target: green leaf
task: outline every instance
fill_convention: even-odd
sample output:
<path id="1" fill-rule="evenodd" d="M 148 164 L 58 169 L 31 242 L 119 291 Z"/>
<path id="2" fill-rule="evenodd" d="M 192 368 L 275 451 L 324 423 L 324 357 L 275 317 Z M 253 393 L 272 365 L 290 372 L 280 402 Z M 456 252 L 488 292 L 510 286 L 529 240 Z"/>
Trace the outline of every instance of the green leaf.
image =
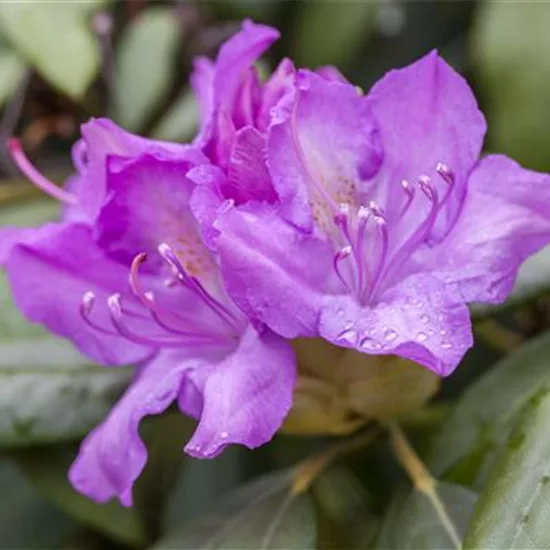
<path id="1" fill-rule="evenodd" d="M 178 531 L 158 541 L 154 548 L 161 550 L 173 548 L 177 549 L 209 550 L 233 548 L 257 550 L 280 549 L 313 550 L 316 546 L 316 530 L 314 512 L 311 497 L 307 494 L 296 495 L 289 491 L 293 473 L 286 471 L 266 476 L 231 493 L 207 515 L 196 520 L 189 524 L 183 524 Z"/>
<path id="2" fill-rule="evenodd" d="M 8 100 L 18 87 L 25 73 L 25 63 L 16 52 L 6 47 L 2 44 L 0 47 L 0 108 Z"/>
<path id="3" fill-rule="evenodd" d="M 550 332 L 529 342 L 499 362 L 486 374 L 466 390 L 451 414 L 434 438 L 427 460 L 428 468 L 438 476 L 479 489 L 482 488 L 513 426 L 519 412 L 528 401 L 546 382 L 549 373 L 550 341 Z"/>
<path id="4" fill-rule="evenodd" d="M 189 141 L 193 136 L 197 127 L 198 121 L 198 116 L 197 101 L 191 90 L 185 90 L 174 102 L 155 128 L 152 133 L 152 137 L 156 139 L 175 141 Z"/>
<path id="5" fill-rule="evenodd" d="M 91 527 L 119 541 L 135 546 L 145 546 L 148 541 L 146 531 L 136 508 L 125 508 L 115 500 L 105 504 L 98 504 L 74 490 L 67 479 L 67 472 L 74 458 L 74 449 L 63 446 L 18 451 L 13 454 L 23 472 L 42 496 L 62 509 L 65 513 L 84 525 Z"/>
<path id="6" fill-rule="evenodd" d="M 436 550 L 454 548 L 454 544 L 440 518 L 431 503 L 424 494 L 414 490 L 407 495 L 403 492 L 397 493 L 386 515 L 376 546 L 379 550 L 404 550 L 421 548 L 425 550 Z M 442 482 L 437 485 L 437 493 L 458 536 L 462 539 L 476 502 L 477 495 L 471 491 L 459 486 Z"/>
<path id="7" fill-rule="evenodd" d="M 174 63 L 180 39 L 178 20 L 171 9 L 156 7 L 142 12 L 125 30 L 120 40 L 117 56 L 116 95 L 116 110 L 118 121 L 129 130 L 138 130 L 151 114 L 152 110 L 166 97 L 175 75 Z"/>
<path id="8" fill-rule="evenodd" d="M 535 394 L 526 406 L 523 414 L 507 443 L 506 451 L 495 467 L 486 488 L 482 494 L 476 507 L 465 541 L 465 549 L 485 549 L 489 548 L 510 549 L 535 549 L 550 548 L 550 383 Z"/>
<path id="9" fill-rule="evenodd" d="M 322 65 L 331 64 L 341 66 L 349 62 L 353 55 L 365 42 L 374 24 L 377 7 L 376 2 L 359 1 L 355 2 L 341 0 L 326 2 L 305 2 L 298 4 L 299 11 L 294 21 L 293 28 L 293 58 L 299 66 L 316 67 Z"/>
<path id="10" fill-rule="evenodd" d="M 65 540 L 76 530 L 77 526 L 61 511 L 38 495 L 13 462 L 8 459 L 2 459 L 0 463 L 0 516 L 0 548 L 9 548 L 18 549 L 31 548 L 36 549 L 61 548 Z"/>
<path id="11" fill-rule="evenodd" d="M 369 508 L 369 496 L 351 470 L 341 466 L 333 466 L 319 477 L 313 485 L 312 492 L 317 511 L 319 533 L 318 538 L 318 550 L 337 550 L 345 548 L 347 550 L 362 550 L 370 547 L 377 530 L 377 520 Z"/>
<path id="12" fill-rule="evenodd" d="M 544 54 L 550 47 L 550 36 L 547 23 L 550 17 L 550 2 L 486 2 L 480 4 L 473 35 L 473 58 L 476 63 L 478 76 L 487 100 L 487 114 L 491 131 L 490 146 L 501 152 L 509 155 L 531 168 L 542 170 L 550 170 L 550 158 L 547 145 L 548 128 L 550 124 L 550 57 Z"/>
<path id="13" fill-rule="evenodd" d="M 96 75 L 99 67 L 99 56 L 97 44 L 89 25 L 87 12 L 78 7 L 79 2 L 1 2 L 0 7 L 0 25 L 6 37 L 13 45 L 19 54 L 55 87 L 76 99 L 81 99 Z"/>

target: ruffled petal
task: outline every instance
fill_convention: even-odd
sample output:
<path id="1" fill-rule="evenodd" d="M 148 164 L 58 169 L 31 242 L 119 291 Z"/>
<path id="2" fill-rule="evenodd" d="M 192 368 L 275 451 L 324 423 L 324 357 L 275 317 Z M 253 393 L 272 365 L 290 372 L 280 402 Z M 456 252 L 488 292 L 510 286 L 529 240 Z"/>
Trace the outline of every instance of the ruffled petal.
<path id="1" fill-rule="evenodd" d="M 69 472 L 69 479 L 76 490 L 97 502 L 105 502 L 116 496 L 124 506 L 132 506 L 132 486 L 142 471 L 147 461 L 147 449 L 139 434 L 139 423 L 145 416 L 163 413 L 177 398 L 187 370 L 203 366 L 202 360 L 184 360 L 176 354 L 163 353 L 158 358 L 142 369 L 138 377 L 111 411 L 105 420 L 88 435 L 81 445 L 79 453 Z"/>
<path id="2" fill-rule="evenodd" d="M 240 444 L 252 449 L 269 441 L 281 425 L 292 404 L 292 396 L 296 375 L 295 357 L 291 347 L 284 339 L 267 330 L 259 334 L 251 326 L 243 336 L 237 349 L 220 363 L 208 371 L 196 370 L 189 375 L 193 380 L 194 374 L 203 379 L 196 382 L 197 387 L 202 387 L 203 405 L 198 426 L 192 438 L 185 448 L 187 453 L 198 458 L 211 458 L 222 452 L 228 444 Z"/>
<path id="3" fill-rule="evenodd" d="M 482 159 L 469 178 L 467 198 L 459 218 L 448 237 L 436 248 L 420 250 L 414 258 L 418 270 L 430 270 L 449 284 L 454 284 L 460 291 L 466 301 L 497 303 L 504 301 L 512 290 L 521 263 L 550 242 L 550 175 L 524 169 L 510 158 L 499 155 L 492 155 Z"/>
<path id="4" fill-rule="evenodd" d="M 227 207 L 219 213 L 215 226 L 219 233 L 216 243 L 226 288 L 233 299 L 249 317 L 262 320 L 276 332 L 288 338 L 316 335 L 323 290 L 330 289 L 333 274 L 332 265 L 332 251 L 328 244 L 298 231 L 279 217 L 274 207 L 264 203 L 250 203 L 246 207 L 232 208 Z"/>
<path id="5" fill-rule="evenodd" d="M 176 157 L 183 155 L 187 158 L 194 155 L 196 163 L 206 162 L 205 158 L 199 151 L 184 145 L 147 139 L 129 133 L 124 130 L 108 119 L 92 119 L 82 126 L 82 140 L 76 144 L 73 153 L 73 158 L 82 178 L 77 187 L 79 202 L 79 206 L 91 222 L 94 220 L 105 199 L 107 166 L 107 156 L 112 155 L 127 157 L 133 157 L 142 153 L 157 154 Z"/>
<path id="6" fill-rule="evenodd" d="M 400 184 L 403 179 L 413 183 L 420 176 L 427 175 L 438 188 L 440 198 L 446 194 L 448 184 L 436 173 L 436 166 L 440 162 L 448 166 L 454 174 L 455 180 L 452 191 L 439 215 L 438 221 L 431 236 L 438 239 L 444 236 L 456 219 L 466 192 L 467 176 L 477 160 L 480 153 L 486 128 L 485 120 L 466 81 L 460 76 L 434 51 L 407 67 L 391 71 L 376 84 L 367 96 L 379 124 L 384 153 L 384 161 L 380 172 L 374 181 L 374 188 L 369 190 L 368 197 L 377 201 L 384 207 L 389 221 L 398 216 L 406 196 L 402 191 Z M 420 217 L 426 213 L 418 211 Z"/>
<path id="7" fill-rule="evenodd" d="M 267 159 L 274 186 L 281 200 L 285 217 L 302 228 L 310 229 L 314 220 L 325 232 L 330 230 L 334 213 L 328 206 L 328 202 L 357 204 L 362 179 L 372 176 L 377 170 L 381 161 L 381 152 L 378 139 L 378 129 L 366 100 L 358 94 L 354 87 L 337 81 L 329 81 L 314 73 L 299 71 L 297 78 L 297 90 L 283 98 L 279 103 L 273 115 L 273 123 L 268 138 Z"/>
<path id="8" fill-rule="evenodd" d="M 336 345 L 353 348 L 364 353 L 379 355 L 393 354 L 415 361 L 442 376 L 447 376 L 454 370 L 473 343 L 468 309 L 457 293 L 451 292 L 447 286 L 436 278 L 429 275 L 412 275 L 383 295 L 377 304 L 362 306 L 350 296 L 328 297 L 321 316 L 320 335 Z"/>
<path id="9" fill-rule="evenodd" d="M 206 134 L 210 131 L 209 127 L 213 113 L 214 103 L 213 93 L 214 87 L 215 64 L 209 58 L 203 57 L 198 57 L 193 62 L 193 71 L 190 77 L 191 86 L 198 102 L 200 117 L 200 128 L 198 134 L 195 139 L 195 143 L 199 144 L 203 144 L 207 138 Z"/>
<path id="10" fill-rule="evenodd" d="M 112 327 L 105 303 L 110 293 L 119 292 L 130 299 L 128 285 L 128 270 L 105 257 L 92 238 L 90 227 L 82 224 L 47 224 L 38 229 L 30 230 L 14 244 L 7 258 L 6 269 L 16 304 L 30 321 L 43 324 L 54 333 L 71 340 L 86 355 L 98 362 L 108 364 L 125 364 L 139 362 L 149 357 L 155 352 L 154 348 L 135 344 L 121 337 L 104 334 L 86 324 L 80 313 L 82 297 L 88 291 L 95 292 L 97 304 L 93 312 L 95 322 L 104 327 Z"/>
<path id="11" fill-rule="evenodd" d="M 237 205 L 251 200 L 266 201 L 272 203 L 276 201 L 277 197 L 270 178 L 265 161 L 265 139 L 259 131 L 250 126 L 241 129 L 236 134 L 229 163 L 227 181 L 222 187 L 222 191 L 225 197 L 234 200 Z"/>

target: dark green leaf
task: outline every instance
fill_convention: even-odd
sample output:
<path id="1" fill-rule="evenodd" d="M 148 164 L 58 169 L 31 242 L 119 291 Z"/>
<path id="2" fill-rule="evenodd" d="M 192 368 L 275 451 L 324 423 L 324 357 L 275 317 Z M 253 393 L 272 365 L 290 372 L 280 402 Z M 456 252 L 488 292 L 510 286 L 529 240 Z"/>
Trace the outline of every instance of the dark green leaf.
<path id="1" fill-rule="evenodd" d="M 125 30 L 121 37 L 117 54 L 116 99 L 116 111 L 118 120 L 129 130 L 138 130 L 153 110 L 166 96 L 175 75 L 174 63 L 180 37 L 178 21 L 171 9 L 156 7 L 142 12 Z"/>
<path id="2" fill-rule="evenodd" d="M 318 550 L 325 550 L 362 550 L 369 547 L 376 533 L 377 521 L 368 506 L 369 498 L 360 482 L 350 470 L 340 466 L 334 466 L 328 470 L 314 483 L 312 491 L 317 510 L 318 524 Z"/>
<path id="3" fill-rule="evenodd" d="M 154 548 L 165 550 L 169 548 L 203 550 L 238 548 L 242 550 L 292 549 L 301 550 L 315 549 L 316 531 L 313 505 L 308 494 L 294 495 L 289 488 L 292 477 L 291 471 L 269 475 L 239 489 L 229 495 L 207 515 L 187 524 L 182 525 L 178 532 L 169 535 L 158 542 Z"/>
<path id="4" fill-rule="evenodd" d="M 61 511 L 38 495 L 30 484 L 22 475 L 12 460 L 4 459 L 0 461 L 0 526 L 0 548 L 11 549 L 37 549 L 60 548 L 65 540 L 75 531 L 77 526 Z"/>
<path id="5" fill-rule="evenodd" d="M 99 55 L 96 40 L 90 29 L 87 12 L 78 7 L 79 2 L 14 2 L 1 2 L 0 7 L 0 24 L 4 33 L 20 55 L 48 80 L 52 85 L 76 99 L 81 98 L 96 75 L 99 67 Z"/>
<path id="6" fill-rule="evenodd" d="M 116 501 L 112 501 L 106 504 L 98 504 L 86 497 L 76 492 L 68 482 L 67 473 L 74 456 L 74 449 L 65 447 L 51 447 L 40 449 L 31 449 L 23 451 L 18 451 L 13 455 L 24 473 L 43 497 L 55 504 L 67 514 L 83 524 L 93 528 L 113 538 L 134 546 L 144 546 L 147 541 L 147 535 L 136 508 L 124 508 Z"/>
<path id="7" fill-rule="evenodd" d="M 465 541 L 465 549 L 535 549 L 550 548 L 550 383 L 537 392 L 530 400 L 512 435 L 508 440 L 506 450 L 494 469 L 476 508 Z"/>
<path id="8" fill-rule="evenodd" d="M 408 494 L 402 491 L 397 493 L 386 515 L 376 546 L 379 550 L 405 550 L 409 549 L 438 550 L 456 547 L 433 505 L 424 494 L 414 490 Z M 471 491 L 459 486 L 442 482 L 437 484 L 437 494 L 446 511 L 447 515 L 459 537 L 463 537 L 474 507 L 477 495 Z"/>
<path id="9" fill-rule="evenodd" d="M 432 472 L 461 484 L 478 488 L 482 487 L 498 456 L 500 450 L 505 443 L 518 413 L 529 399 L 545 384 L 550 370 L 550 332 L 523 346 L 501 361 L 469 388 L 460 399 L 449 418 L 442 426 L 434 440 L 429 453 L 427 463 Z"/>

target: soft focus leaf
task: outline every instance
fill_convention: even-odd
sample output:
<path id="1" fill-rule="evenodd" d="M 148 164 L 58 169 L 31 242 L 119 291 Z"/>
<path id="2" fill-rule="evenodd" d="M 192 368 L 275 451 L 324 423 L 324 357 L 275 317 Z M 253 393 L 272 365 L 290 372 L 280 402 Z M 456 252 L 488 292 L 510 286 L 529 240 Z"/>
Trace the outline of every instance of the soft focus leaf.
<path id="1" fill-rule="evenodd" d="M 424 494 L 414 490 L 406 496 L 402 493 L 397 494 L 386 515 L 376 546 L 381 550 L 405 550 L 409 549 L 438 550 L 455 547 L 433 506 Z M 477 498 L 476 494 L 469 490 L 459 486 L 442 482 L 437 484 L 436 491 L 459 537 L 463 538 Z"/>
<path id="2" fill-rule="evenodd" d="M 96 76 L 99 66 L 99 54 L 95 38 L 89 26 L 87 12 L 78 7 L 79 2 L 1 2 L 0 7 L 0 24 L 5 35 L 11 42 L 19 53 L 46 79 L 55 87 L 76 99 L 81 99 L 88 87 Z"/>
<path id="3" fill-rule="evenodd" d="M 293 45 L 292 49 L 293 57 L 299 66 L 305 66 L 314 68 L 321 65 L 332 64 L 340 67 L 349 62 L 351 57 L 365 42 L 375 21 L 377 7 L 376 2 L 359 1 L 355 2 L 338 0 L 329 2 L 303 2 L 298 5 L 299 11 L 293 23 Z"/>
<path id="4" fill-rule="evenodd" d="M 474 30 L 473 55 L 477 68 L 477 72 L 487 99 L 487 113 L 491 130 L 491 146 L 500 152 L 507 154 L 531 168 L 545 170 L 550 169 L 550 147 L 547 138 L 550 121 L 550 57 L 544 53 L 550 48 L 550 35 L 548 31 L 548 21 L 550 17 L 550 2 L 486 2 L 478 4 L 480 8 Z"/>
<path id="5" fill-rule="evenodd" d="M 535 549 L 550 548 L 550 384 L 547 384 L 532 397 L 508 442 L 505 452 L 493 470 L 488 484 L 481 496 L 468 530 L 464 547 L 470 549 Z"/>
<path id="6" fill-rule="evenodd" d="M 368 496 L 358 480 L 350 470 L 340 466 L 334 466 L 328 470 L 315 481 L 312 490 L 317 512 L 319 533 L 318 538 L 318 550 L 337 550 L 345 548 L 347 550 L 362 550 L 369 547 L 376 533 L 377 525 L 376 519 L 370 510 L 368 504 Z"/>
<path id="7" fill-rule="evenodd" d="M 21 469 L 42 496 L 59 507 L 67 514 L 82 524 L 93 528 L 115 539 L 133 546 L 144 546 L 147 542 L 147 535 L 140 517 L 136 508 L 125 508 L 116 501 L 112 501 L 106 504 L 98 504 L 74 491 L 67 478 L 67 472 L 74 457 L 74 449 L 63 447 L 49 447 L 51 448 L 30 449 L 22 451 L 17 451 L 14 455 Z"/>
<path id="8" fill-rule="evenodd" d="M 164 99 L 175 76 L 174 58 L 179 44 L 179 23 L 171 9 L 155 7 L 142 12 L 124 31 L 121 37 L 117 54 L 116 95 L 116 111 L 119 122 L 129 130 L 137 130 L 150 115 L 152 110 Z"/>
<path id="9" fill-rule="evenodd" d="M 0 463 L 0 528 L 0 548 L 11 549 L 41 549 L 62 548 L 63 542 L 76 530 L 76 525 L 61 511 L 38 495 L 13 462 L 4 458 Z"/>
<path id="10" fill-rule="evenodd" d="M 448 419 L 435 437 L 429 453 L 427 462 L 430 469 L 438 476 L 448 476 L 456 482 L 478 488 L 482 487 L 510 433 L 519 412 L 528 401 L 546 382 L 549 376 L 550 332 L 529 342 L 502 360 L 476 382 L 466 390 Z"/>
<path id="11" fill-rule="evenodd" d="M 290 471 L 266 476 L 231 493 L 217 506 L 206 515 L 188 524 L 183 524 L 178 531 L 158 541 L 154 548 L 161 550 L 172 548 L 177 549 L 209 550 L 220 549 L 237 548 L 241 550 L 265 550 L 269 549 L 302 550 L 315 549 L 316 531 L 314 512 L 311 497 L 307 494 L 294 495 L 289 488 L 292 479 Z"/>
<path id="12" fill-rule="evenodd" d="M 11 447 L 80 437 L 105 416 L 113 402 L 128 383 L 131 373 L 126 369 L 109 369 L 90 365 L 67 343 L 47 335 L 41 327 L 28 324 L 11 302 L 8 286 L 4 274 L 0 274 L 0 326 L 1 330 L 0 345 L 0 445 Z"/>
<path id="13" fill-rule="evenodd" d="M 0 44 L 0 106 L 1 108 L 15 91 L 19 85 L 25 73 L 25 63 L 17 53 L 4 45 L 2 40 Z"/>
<path id="14" fill-rule="evenodd" d="M 156 139 L 175 141 L 190 141 L 194 134 L 198 123 L 198 116 L 197 103 L 193 93 L 189 90 L 185 90 L 174 102 L 155 128 L 152 133 L 152 137 Z"/>

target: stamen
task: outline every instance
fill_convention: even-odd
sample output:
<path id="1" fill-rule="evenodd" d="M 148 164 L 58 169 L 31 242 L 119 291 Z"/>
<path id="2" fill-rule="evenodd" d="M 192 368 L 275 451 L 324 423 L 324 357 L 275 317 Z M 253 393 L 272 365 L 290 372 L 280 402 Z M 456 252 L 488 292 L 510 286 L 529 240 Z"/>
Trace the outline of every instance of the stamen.
<path id="1" fill-rule="evenodd" d="M 188 275 L 183 265 L 167 244 L 161 243 L 158 247 L 159 252 L 163 258 L 171 267 L 181 282 L 200 297 L 206 305 L 233 329 L 240 330 L 237 325 L 238 321 L 234 314 L 208 292 L 197 279 Z"/>
<path id="2" fill-rule="evenodd" d="M 333 261 L 333 266 L 336 273 L 339 279 L 350 293 L 352 289 L 351 286 L 344 275 L 341 270 L 341 262 L 346 259 L 351 255 L 352 251 L 352 246 L 345 246 L 335 254 Z"/>
<path id="3" fill-rule="evenodd" d="M 123 320 L 123 316 L 122 299 L 120 294 L 116 293 L 109 296 L 107 303 L 111 320 L 117 331 L 126 338 L 139 344 L 156 347 L 162 346 L 171 347 L 180 347 L 188 345 L 188 342 L 175 340 L 166 340 L 156 337 L 152 338 L 137 334 L 127 327 Z"/>
<path id="4" fill-rule="evenodd" d="M 339 213 L 334 216 L 334 222 L 337 228 L 341 231 L 349 245 L 353 245 L 350 230 L 349 223 L 350 209 L 349 204 L 345 203 L 339 203 Z"/>
<path id="5" fill-rule="evenodd" d="M 9 140 L 9 150 L 13 160 L 24 175 L 37 187 L 55 199 L 68 204 L 76 204 L 78 200 L 76 196 L 62 189 L 46 178 L 35 168 L 26 156 L 22 148 L 21 143 L 18 139 L 13 138 Z"/>
<path id="6" fill-rule="evenodd" d="M 81 301 L 80 308 L 80 314 L 85 323 L 92 328 L 104 334 L 111 336 L 120 337 L 120 334 L 114 331 L 109 330 L 95 323 L 91 318 L 91 314 L 95 304 L 96 298 L 95 294 L 91 291 L 87 291 L 83 296 Z"/>
<path id="7" fill-rule="evenodd" d="M 380 250 L 376 267 L 369 290 L 368 299 L 375 293 L 382 278 L 387 258 L 389 246 L 389 237 L 386 219 L 382 216 L 377 215 L 373 217 L 376 223 L 379 234 L 380 244 Z"/>
<path id="8" fill-rule="evenodd" d="M 366 232 L 367 223 L 371 216 L 372 211 L 368 208 L 364 207 L 360 207 L 357 213 L 357 230 L 356 239 L 353 247 L 358 273 L 358 286 L 357 290 L 359 295 L 362 294 L 364 286 L 370 284 L 371 277 L 366 260 L 366 256 L 364 248 L 365 230 Z"/>
<path id="9" fill-rule="evenodd" d="M 141 283 L 139 276 L 139 267 L 146 261 L 147 253 L 139 253 L 132 262 L 129 279 L 131 288 L 134 294 L 147 309 L 157 324 L 165 330 L 181 337 L 188 337 L 198 339 L 204 339 L 208 340 L 214 337 L 223 337 L 223 335 L 218 335 L 211 333 L 207 334 L 203 333 L 190 332 L 170 325 L 168 319 L 176 324 L 183 322 L 183 319 L 164 308 L 160 307 L 155 300 L 154 295 L 151 291 L 145 291 Z"/>
<path id="10" fill-rule="evenodd" d="M 415 188 L 406 180 L 401 181 L 401 186 L 407 197 L 406 202 L 399 216 L 401 218 L 407 213 L 411 206 L 415 196 Z"/>
<path id="11" fill-rule="evenodd" d="M 451 169 L 446 165 L 444 163 L 438 162 L 436 166 L 436 171 L 448 185 L 452 186 L 455 182 L 455 176 Z"/>

